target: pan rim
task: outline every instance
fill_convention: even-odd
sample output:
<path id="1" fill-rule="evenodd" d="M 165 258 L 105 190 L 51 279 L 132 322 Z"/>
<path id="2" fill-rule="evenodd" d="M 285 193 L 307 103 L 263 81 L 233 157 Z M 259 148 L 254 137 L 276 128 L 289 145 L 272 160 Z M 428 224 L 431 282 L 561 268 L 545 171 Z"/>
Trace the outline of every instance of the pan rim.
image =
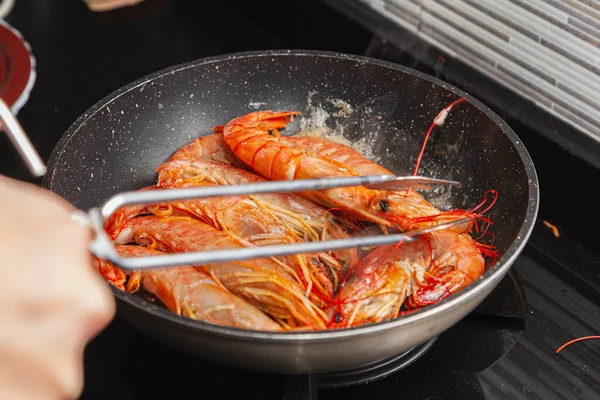
<path id="1" fill-rule="evenodd" d="M 273 344 L 278 343 L 317 343 L 331 340 L 372 334 L 378 332 L 398 329 L 403 326 L 430 319 L 458 306 L 476 296 L 490 285 L 498 281 L 507 273 L 526 245 L 532 233 L 539 210 L 539 187 L 537 173 L 529 153 L 515 132 L 495 112 L 471 95 L 452 85 L 432 76 L 402 65 L 365 56 L 327 51 L 295 49 L 280 49 L 276 50 L 259 50 L 238 52 L 206 57 L 171 66 L 142 77 L 112 92 L 97 102 L 75 120 L 56 144 L 48 160 L 48 170 L 53 176 L 43 176 L 42 185 L 52 191 L 56 167 L 69 142 L 85 125 L 88 120 L 105 107 L 132 90 L 169 74 L 173 74 L 190 68 L 237 59 L 275 57 L 311 57 L 340 59 L 375 65 L 404 73 L 430 82 L 464 98 L 494 122 L 511 141 L 523 164 L 528 181 L 529 201 L 526 212 L 517 236 L 502 257 L 476 281 L 460 291 L 436 303 L 408 315 L 385 321 L 347 328 L 304 332 L 268 332 L 221 326 L 185 318 L 118 289 L 108 283 L 114 295 L 117 299 L 151 315 L 202 333 Z"/>

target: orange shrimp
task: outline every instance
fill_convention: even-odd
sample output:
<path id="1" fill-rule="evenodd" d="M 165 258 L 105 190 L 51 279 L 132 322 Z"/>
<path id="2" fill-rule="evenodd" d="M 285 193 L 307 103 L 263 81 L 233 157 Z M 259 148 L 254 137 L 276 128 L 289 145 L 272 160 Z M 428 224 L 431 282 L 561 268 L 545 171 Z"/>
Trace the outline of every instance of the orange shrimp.
<path id="1" fill-rule="evenodd" d="M 313 329 L 321 329 L 325 327 L 326 314 L 305 296 L 303 289 L 285 269 L 269 259 L 253 260 L 194 266 L 212 277 L 218 283 L 234 294 L 258 308 L 286 328 L 305 327 Z M 128 220 L 116 239 L 115 244 L 125 244 L 133 242 L 154 247 L 161 251 L 172 252 L 204 251 L 244 247 L 244 244 L 204 223 L 189 217 L 180 216 L 174 217 L 141 216 Z"/>
<path id="2" fill-rule="evenodd" d="M 478 220 L 491 224 L 490 220 L 482 216 L 494 206 L 498 193 L 494 190 L 490 190 L 485 193 L 483 201 L 476 206 L 469 210 L 453 209 L 446 211 L 441 211 L 427 202 L 416 190 L 407 190 L 400 192 L 379 191 L 381 195 L 380 203 L 385 201 L 385 206 L 380 204 L 381 208 L 388 210 L 383 214 L 394 215 L 389 219 L 399 228 L 406 231 L 432 225 L 437 221 L 450 220 L 462 217 L 470 218 L 472 223 L 456 225 L 447 229 L 454 232 L 468 234 L 474 224 L 479 231 Z M 280 137 L 281 142 L 292 147 L 301 149 L 305 152 L 314 152 L 322 156 L 344 164 L 360 175 L 384 175 L 393 173 L 376 163 L 367 159 L 350 147 L 323 138 L 313 137 L 292 137 Z M 465 240 L 468 247 L 476 246 L 487 256 L 496 257 L 496 252 L 492 246 L 484 245 L 473 240 Z M 492 195 L 492 201 L 486 205 L 488 195 Z"/>
<path id="3" fill-rule="evenodd" d="M 225 125 L 223 132 L 225 143 L 241 161 L 253 170 L 269 179 L 276 180 L 287 180 L 311 178 L 320 178 L 377 174 L 393 175 L 390 171 L 367 159 L 347 146 L 323 139 L 306 137 L 291 138 L 281 137 L 278 130 L 283 129 L 290 120 L 300 112 L 292 111 L 278 112 L 266 111 L 251 113 L 234 119 Z M 347 187 L 324 190 L 303 192 L 302 196 L 331 208 L 342 209 L 350 216 L 385 226 L 395 226 L 405 231 L 431 226 L 440 220 L 453 220 L 471 215 L 461 210 L 442 212 L 431 205 L 413 190 L 396 192 L 367 189 L 363 187 Z M 464 231 L 470 227 L 462 226 L 453 229 Z"/>
<path id="4" fill-rule="evenodd" d="M 129 276 L 125 272 L 108 261 L 93 257 L 92 262 L 95 269 L 99 272 L 102 277 L 118 289 L 125 290 L 125 285 Z"/>
<path id="5" fill-rule="evenodd" d="M 135 205 L 121 208 L 113 215 L 107 224 L 110 238 L 116 238 L 128 220 L 142 214 L 155 214 L 165 218 L 171 215 L 187 215 L 196 218 L 248 246 L 294 243 L 303 241 L 301 237 L 296 236 L 289 228 L 273 215 L 257 205 L 247 196 L 228 196 L 215 198 L 203 198 L 152 205 L 140 206 Z M 271 259 L 287 270 L 304 288 L 313 301 L 322 306 L 332 300 L 342 269 L 340 262 L 324 253 L 301 254 Z M 180 183 L 173 187 L 204 186 L 212 186 L 212 183 L 200 181 L 193 184 Z M 155 186 L 154 190 L 168 190 Z"/>
<path id="6" fill-rule="evenodd" d="M 480 277 L 484 269 L 483 257 L 477 248 L 463 242 L 471 239 L 466 235 L 458 235 L 454 232 L 447 230 L 424 236 L 413 242 L 379 247 L 368 255 L 352 270 L 340 291 L 338 306 L 329 310 L 332 319 L 330 327 L 339 327 L 360 325 L 369 322 L 375 322 L 396 317 L 403 305 L 417 308 L 432 304 L 460 290 Z M 433 260 L 441 260 L 445 258 L 453 258 L 443 261 L 447 268 L 442 268 Z"/>
<path id="7" fill-rule="evenodd" d="M 251 113 L 234 119 L 226 124 L 223 130 L 224 140 L 226 144 L 244 164 L 264 177 L 274 180 L 287 180 L 359 175 L 351 169 L 340 163 L 314 155 L 304 153 L 299 150 L 280 143 L 280 135 L 278 129 L 283 129 L 292 118 L 300 113 L 289 111 L 275 113 L 271 111 L 260 111 Z M 352 216 L 387 226 L 393 225 L 386 219 L 370 211 L 372 200 L 377 192 L 360 187 L 346 187 L 323 190 L 301 192 L 302 196 L 330 208 L 341 209 Z"/>
<path id="8" fill-rule="evenodd" d="M 412 293 L 415 277 L 423 276 L 429 265 L 430 261 L 425 243 L 421 240 L 397 246 L 382 246 L 377 248 L 363 259 L 351 272 L 340 290 L 338 305 L 327 310 L 331 318 L 330 327 L 346 327 L 355 326 L 370 322 L 377 322 L 395 317 L 406 300 Z"/>
<path id="9" fill-rule="evenodd" d="M 128 286 L 128 291 L 132 292 L 137 290 L 140 283 L 146 291 L 154 295 L 173 313 L 193 319 L 224 326 L 263 331 L 283 331 L 282 327 L 258 309 L 230 292 L 218 284 L 207 274 L 189 266 L 149 270 L 132 274 L 131 281 L 138 281 Z M 141 246 L 125 245 L 116 246 L 117 253 L 123 257 L 159 256 L 165 253 Z M 103 260 L 103 263 L 111 266 L 116 270 L 120 270 L 110 263 Z"/>
<path id="10" fill-rule="evenodd" d="M 200 159 L 191 159 L 185 160 L 181 159 L 174 161 L 166 162 L 157 167 L 158 179 L 158 185 L 164 187 L 175 187 L 183 183 L 189 184 L 194 182 L 205 181 L 220 185 L 237 185 L 267 181 L 267 179 L 253 172 L 233 166 Z M 316 234 L 315 241 L 320 235 L 331 236 L 331 232 L 322 232 L 330 229 L 332 225 L 337 225 L 334 221 L 339 219 L 322 206 L 293 193 L 268 193 L 255 195 L 251 197 L 263 206 L 268 207 L 273 212 L 282 218 L 287 214 L 289 222 L 295 221 L 299 235 L 307 223 L 314 229 L 318 228 L 319 235 Z M 214 138 L 219 135 L 209 135 Z M 315 235 L 312 231 L 311 236 Z"/>
<path id="11" fill-rule="evenodd" d="M 222 126 L 217 126 L 214 133 L 197 139 L 179 150 L 168 160 L 157 168 L 159 177 L 158 186 L 171 187 L 178 183 L 187 183 L 204 180 L 221 185 L 234 185 L 268 181 L 264 177 L 253 172 L 247 171 L 245 167 L 225 145 L 223 139 Z M 321 219 L 333 219 L 331 215 L 322 207 L 295 194 L 289 193 L 282 194 L 262 194 L 258 196 L 265 201 L 274 201 L 274 204 L 279 204 L 286 210 L 312 220 Z M 190 146 L 195 150 L 188 150 Z M 225 157 L 221 154 L 230 154 Z"/>
<path id="12" fill-rule="evenodd" d="M 417 192 L 413 190 L 399 192 L 372 190 L 367 189 L 361 192 L 368 197 L 364 197 L 365 210 L 369 213 L 382 218 L 406 231 L 420 228 L 431 225 L 435 222 L 431 216 L 442 213 L 430 204 Z M 394 174 L 382 166 L 366 158 L 348 146 L 323 138 L 306 136 L 302 137 L 283 137 L 279 138 L 281 144 L 300 151 L 304 154 L 316 156 L 331 162 L 335 165 L 341 165 L 353 175 L 392 175 Z M 465 231 L 465 226 L 451 228 Z M 424 223 L 420 223 L 422 219 L 425 219 Z"/>
<path id="13" fill-rule="evenodd" d="M 222 134 L 213 134 L 200 137 L 188 143 L 176 151 L 167 161 L 203 159 L 203 160 L 219 162 L 232 165 L 239 167 L 244 167 L 244 165 L 240 162 L 229 148 L 223 144 L 223 138 Z M 222 130 L 222 127 L 218 126 L 214 130 Z"/>
<path id="14" fill-rule="evenodd" d="M 466 234 L 457 234 L 449 230 L 437 231 L 424 238 L 428 243 L 432 257 L 432 266 L 425 278 L 415 290 L 409 300 L 410 308 L 418 308 L 435 303 L 464 288 L 480 278 L 484 272 L 485 266 L 484 256 L 472 238 Z"/>
<path id="15" fill-rule="evenodd" d="M 157 168 L 158 178 L 158 185 L 164 187 L 176 187 L 184 183 L 188 184 L 200 181 L 205 181 L 220 185 L 237 185 L 267 181 L 267 179 L 253 172 L 230 165 L 220 164 L 201 159 L 191 159 L 187 160 L 179 160 L 163 163 Z M 294 218 L 300 218 L 305 219 L 310 223 L 322 222 L 323 226 L 327 225 L 336 218 L 324 208 L 293 193 L 255 194 L 251 196 L 265 206 L 274 206 L 271 211 L 275 212 L 279 211 L 290 215 L 297 214 Z M 298 228 L 306 225 L 298 221 Z"/>
<path id="16" fill-rule="evenodd" d="M 255 204 L 265 212 L 274 216 L 299 238 L 305 241 L 315 241 L 336 238 L 348 238 L 349 236 L 338 219 L 331 213 L 323 207 L 293 193 L 271 193 L 248 196 Z M 229 165 L 198 159 L 185 160 L 181 159 L 161 164 L 157 169 L 158 175 L 158 185 L 167 188 L 198 184 L 203 181 L 221 185 L 238 185 L 266 181 L 266 179 L 255 173 Z M 335 259 L 342 263 L 342 269 L 346 269 L 350 266 L 355 264 L 358 259 L 356 249 L 348 249 L 319 255 L 324 263 L 333 264 Z M 208 135 L 206 140 L 210 137 L 217 139 L 219 135 Z"/>

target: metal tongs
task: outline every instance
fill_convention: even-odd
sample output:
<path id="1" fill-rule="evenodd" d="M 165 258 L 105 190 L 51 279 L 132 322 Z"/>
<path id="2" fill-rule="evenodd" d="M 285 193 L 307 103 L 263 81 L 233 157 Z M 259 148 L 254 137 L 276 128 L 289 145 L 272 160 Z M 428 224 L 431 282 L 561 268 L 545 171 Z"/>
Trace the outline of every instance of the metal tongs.
<path id="1" fill-rule="evenodd" d="M 396 244 L 400 242 L 412 242 L 421 235 L 467 222 L 469 218 L 463 218 L 417 230 L 401 233 L 279 245 L 168 254 L 158 256 L 124 257 L 119 255 L 104 229 L 105 222 L 121 207 L 129 205 L 154 204 L 179 200 L 186 200 L 207 197 L 216 197 L 270 193 L 296 192 L 310 190 L 321 190 L 339 187 L 362 186 L 370 189 L 389 190 L 405 190 L 409 188 L 431 189 L 431 185 L 445 185 L 460 186 L 459 182 L 455 181 L 417 176 L 372 175 L 334 178 L 308 179 L 289 181 L 272 181 L 241 185 L 173 189 L 156 191 L 137 191 L 125 192 L 112 196 L 99 207 L 95 207 L 87 212 L 79 210 L 74 212 L 72 216 L 76 221 L 92 228 L 94 237 L 88 248 L 94 256 L 111 262 L 125 270 L 140 270 L 188 265 L 202 265 L 226 262 L 346 249 Z M 0 99 L 0 116 L 5 130 L 33 175 L 41 178 L 46 172 L 46 167 L 8 106 Z"/>

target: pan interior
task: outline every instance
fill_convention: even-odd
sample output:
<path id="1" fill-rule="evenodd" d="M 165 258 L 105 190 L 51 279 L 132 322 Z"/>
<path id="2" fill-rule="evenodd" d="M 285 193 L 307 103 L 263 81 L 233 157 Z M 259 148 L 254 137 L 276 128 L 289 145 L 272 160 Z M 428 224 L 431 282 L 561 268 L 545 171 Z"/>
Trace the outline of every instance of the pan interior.
<path id="1" fill-rule="evenodd" d="M 224 124 L 233 118 L 257 110 L 296 110 L 303 114 L 290 123 L 284 134 L 294 134 L 301 130 L 312 130 L 344 138 L 352 143 L 367 156 L 397 174 L 411 174 L 428 127 L 442 109 L 463 95 L 455 89 L 404 68 L 360 57 L 296 52 L 269 52 L 207 59 L 163 71 L 134 83 L 101 101 L 75 122 L 56 147 L 51 157 L 48 178 L 44 184 L 83 210 L 98 206 L 110 196 L 126 190 L 134 190 L 156 182 L 155 168 L 181 146 L 197 137 L 211 133 L 214 126 Z M 434 130 L 424 153 L 419 175 L 462 181 L 463 187 L 423 193 L 425 197 L 440 208 L 470 208 L 480 203 L 489 189 L 498 191 L 498 201 L 488 215 L 494 223 L 489 229 L 495 236 L 495 245 L 500 253 L 499 263 L 516 247 L 514 243 L 530 233 L 532 222 L 530 179 L 524 162 L 509 128 L 478 105 L 466 100 L 453 109 L 442 128 Z M 130 295 L 117 293 L 122 299 Z"/>

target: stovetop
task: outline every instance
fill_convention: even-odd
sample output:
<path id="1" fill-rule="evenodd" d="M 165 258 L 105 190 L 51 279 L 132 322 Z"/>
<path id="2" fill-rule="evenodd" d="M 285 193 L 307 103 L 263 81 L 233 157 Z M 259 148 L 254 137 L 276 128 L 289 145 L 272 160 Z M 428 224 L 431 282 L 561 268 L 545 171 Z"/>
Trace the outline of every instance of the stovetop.
<path id="1" fill-rule="evenodd" d="M 594 399 L 600 394 L 598 343 L 586 342 L 570 346 L 556 356 L 555 350 L 570 338 L 600 331 L 600 306 L 579 293 L 547 270 L 550 260 L 543 260 L 534 249 L 527 249 L 517 261 L 512 271 L 478 309 L 434 341 L 402 357 L 364 370 L 335 375 L 288 377 L 258 374 L 234 370 L 194 358 L 156 342 L 118 319 L 88 347 L 86 358 L 86 386 L 83 399 L 128 399 L 173 398 L 184 395 L 188 390 L 200 390 L 203 399 L 284 399 L 289 400 L 312 399 L 462 399 Z"/>
<path id="2" fill-rule="evenodd" d="M 600 146 L 585 145 L 589 158 L 562 145 L 572 133 L 557 121 L 534 123 L 504 104 L 521 104 L 519 99 L 504 91 L 501 103 L 488 103 L 514 129 L 532 155 L 540 180 L 541 200 L 539 218 L 531 238 L 511 273 L 481 307 L 428 346 L 362 371 L 354 371 L 336 376 L 285 377 L 261 375 L 227 369 L 186 355 L 151 340 L 118 318 L 87 347 L 85 362 L 86 384 L 82 399 L 161 399 L 192 395 L 206 399 L 343 399 L 591 399 L 600 398 L 600 340 L 576 343 L 555 355 L 556 348 L 573 338 L 600 333 L 600 265 L 595 228 L 598 214 L 595 195 L 586 188 L 589 183 L 600 181 L 600 169 L 593 162 L 600 154 Z M 148 0 L 135 7 L 99 14 L 89 12 L 82 1 L 19 0 L 6 21 L 19 29 L 34 50 L 38 76 L 30 98 L 18 118 L 45 160 L 67 127 L 93 103 L 126 83 L 167 66 L 207 56 L 253 49 L 302 48 L 341 51 L 390 59 L 434 75 L 440 71 L 405 54 L 398 58 L 375 44 L 382 42 L 367 29 L 325 5 L 330 1 L 296 0 L 283 3 L 272 0 L 228 0 L 211 4 L 210 13 L 202 3 L 189 0 Z M 0 173 L 33 182 L 5 137 L 0 137 Z M 448 60 L 441 76 L 486 102 L 475 86 L 467 85 L 476 78 Z M 555 237 L 544 221 L 557 225 L 560 236 Z M 343 387 L 357 380 L 365 383 Z"/>

